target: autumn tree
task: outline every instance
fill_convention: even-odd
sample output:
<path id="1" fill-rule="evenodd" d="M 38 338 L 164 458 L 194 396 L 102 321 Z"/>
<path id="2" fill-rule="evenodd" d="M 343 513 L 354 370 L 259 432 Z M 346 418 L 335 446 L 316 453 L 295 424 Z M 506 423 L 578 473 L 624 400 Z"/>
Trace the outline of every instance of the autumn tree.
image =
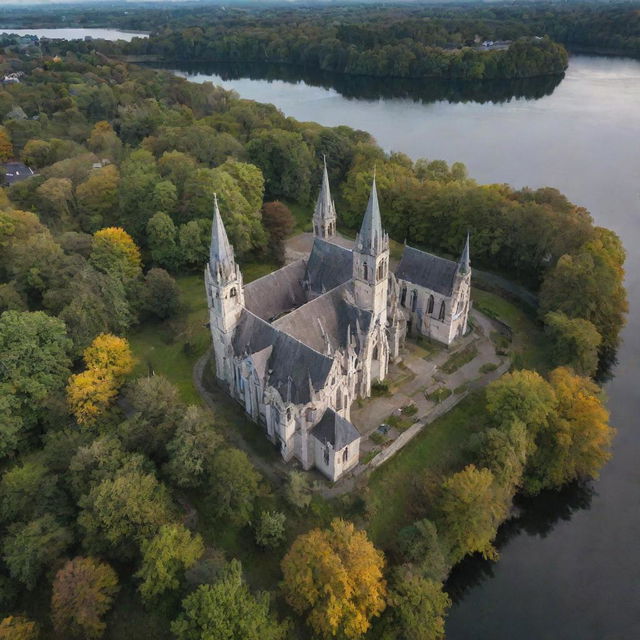
<path id="1" fill-rule="evenodd" d="M 202 584 L 182 602 L 183 613 L 171 624 L 171 630 L 179 640 L 200 640 L 204 638 L 232 640 L 284 640 L 287 636 L 288 625 L 279 622 L 270 611 L 269 602 L 269 594 L 265 592 L 252 595 L 243 579 L 241 566 L 238 560 L 233 560 L 223 571 L 221 576 L 212 584 Z"/>
<path id="2" fill-rule="evenodd" d="M 116 573 L 108 564 L 89 557 L 76 557 L 67 562 L 57 573 L 54 580 L 51 605 L 53 622 L 56 631 L 66 637 L 89 638 L 100 638 L 106 628 L 103 618 L 110 608 L 119 587 Z"/>
<path id="3" fill-rule="evenodd" d="M 33 168 L 38 169 L 45 167 L 53 162 L 53 156 L 51 146 L 49 142 L 41 139 L 30 139 L 25 145 L 22 151 L 21 157 L 24 163 Z"/>
<path id="4" fill-rule="evenodd" d="M 40 634 L 38 624 L 22 616 L 9 616 L 0 621 L 0 640 L 38 640 Z"/>
<path id="5" fill-rule="evenodd" d="M 119 171 L 115 165 L 110 164 L 100 169 L 92 171 L 86 180 L 76 187 L 76 196 L 78 211 L 82 228 L 87 231 L 94 232 L 98 230 L 106 224 L 113 223 L 116 219 L 118 200 Z"/>
<path id="6" fill-rule="evenodd" d="M 138 588 L 144 601 L 150 602 L 167 591 L 177 590 L 185 570 L 193 566 L 205 551 L 202 539 L 199 534 L 193 535 L 182 524 L 169 524 L 161 526 L 157 534 L 149 540 L 144 540 L 141 547 L 142 555 L 142 564 L 135 576 L 142 581 Z"/>
<path id="7" fill-rule="evenodd" d="M 125 376 L 129 374 L 133 368 L 134 362 L 127 340 L 106 333 L 96 337 L 84 352 L 83 356 L 87 369 L 70 377 L 67 387 L 67 400 L 70 408 L 79 424 L 88 426 L 94 423 L 97 419 L 112 403 Z"/>
<path id="8" fill-rule="evenodd" d="M 551 341 L 552 355 L 555 364 L 559 366 L 566 365 L 572 368 L 580 375 L 593 376 L 597 370 L 598 362 L 598 351 L 601 344 L 602 338 L 595 327 L 590 321 L 580 318 L 571 318 L 561 312 L 549 312 L 544 316 L 545 330 Z"/>
<path id="9" fill-rule="evenodd" d="M 614 431 L 608 424 L 609 415 L 603 405 L 599 387 L 588 378 L 575 375 L 572 371 L 563 366 L 551 372 L 550 381 L 558 401 L 557 410 L 546 428 L 540 431 L 536 440 L 536 448 L 529 461 L 525 481 L 525 489 L 530 493 L 536 493 L 545 488 L 556 488 L 574 480 L 597 477 L 600 469 L 611 456 L 610 449 Z"/>
<path id="10" fill-rule="evenodd" d="M 262 210 L 262 218 L 263 224 L 269 235 L 269 247 L 273 256 L 279 264 L 284 264 L 285 250 L 284 243 L 287 237 L 295 227 L 295 220 L 289 208 L 285 205 L 278 201 L 263 204 Z"/>
<path id="11" fill-rule="evenodd" d="M 253 510 L 253 506 L 260 482 L 260 476 L 253 466 L 244 452 L 234 448 L 219 449 L 214 456 L 211 468 L 211 491 L 215 510 L 218 516 L 227 518 L 236 525 L 243 525 L 249 522 Z"/>
<path id="12" fill-rule="evenodd" d="M 136 278 L 141 272 L 141 261 L 139 249 L 129 234 L 121 228 L 115 227 L 109 227 L 96 232 L 93 240 L 91 253 L 89 259 L 92 265 L 101 271 L 115 275 L 124 281 Z"/>
<path id="13" fill-rule="evenodd" d="M 0 127 L 0 162 L 5 162 L 11 159 L 13 155 L 13 146 L 11 142 L 11 139 L 7 131 L 4 127 Z"/>
<path id="14" fill-rule="evenodd" d="M 340 635 L 346 638 L 360 638 L 370 627 L 372 618 L 379 615 L 385 609 L 386 586 L 383 578 L 384 556 L 372 545 L 364 531 L 357 530 L 353 524 L 340 519 L 334 519 L 327 530 L 315 529 L 298 537 L 282 562 L 284 595 L 288 603 L 300 614 L 307 613 L 307 622 L 318 636 L 328 638 Z"/>
<path id="15" fill-rule="evenodd" d="M 451 562 L 455 564 L 468 554 L 479 552 L 486 558 L 493 559 L 497 558 L 497 552 L 492 544 L 498 525 L 506 514 L 505 505 L 497 495 L 493 485 L 494 481 L 493 474 L 487 469 L 478 469 L 473 465 L 469 465 L 461 471 L 445 479 L 443 483 L 437 505 L 438 530 L 442 531 L 448 544 Z"/>

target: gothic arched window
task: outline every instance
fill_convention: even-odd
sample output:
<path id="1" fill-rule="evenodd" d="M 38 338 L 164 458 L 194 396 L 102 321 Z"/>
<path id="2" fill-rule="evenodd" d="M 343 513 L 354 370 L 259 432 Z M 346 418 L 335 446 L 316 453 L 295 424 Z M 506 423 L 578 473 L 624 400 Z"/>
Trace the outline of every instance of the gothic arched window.
<path id="1" fill-rule="evenodd" d="M 290 421 L 291 419 L 291 409 L 289 408 L 287 408 L 286 413 L 287 421 Z"/>
<path id="2" fill-rule="evenodd" d="M 441 304 L 439 315 L 439 320 L 444 322 L 446 311 L 445 301 L 443 300 Z"/>
<path id="3" fill-rule="evenodd" d="M 329 451 L 327 446 L 325 444 L 324 455 L 324 461 L 325 465 L 329 466 Z"/>
<path id="4" fill-rule="evenodd" d="M 404 286 L 401 291 L 401 295 L 400 302 L 401 306 L 405 307 L 406 305 L 407 288 L 408 287 Z"/>
<path id="5" fill-rule="evenodd" d="M 237 293 L 235 287 L 232 287 L 230 291 L 230 297 L 235 297 Z"/>
<path id="6" fill-rule="evenodd" d="M 415 312 L 417 307 L 417 303 L 418 295 L 417 290 L 413 290 L 412 292 L 411 305 L 411 312 Z"/>
<path id="7" fill-rule="evenodd" d="M 428 314 L 432 314 L 434 309 L 434 299 L 433 295 L 430 295 L 428 301 L 427 312 Z"/>
<path id="8" fill-rule="evenodd" d="M 348 447 L 346 447 L 343 453 L 343 462 L 347 462 L 348 458 Z"/>
<path id="9" fill-rule="evenodd" d="M 378 280 L 382 280 L 384 276 L 384 261 L 381 261 L 379 265 L 378 266 Z"/>
<path id="10" fill-rule="evenodd" d="M 377 361 L 379 352 L 378 351 L 378 346 L 376 345 L 373 351 L 372 359 Z"/>
<path id="11" fill-rule="evenodd" d="M 365 280 L 368 280 L 368 264 L 365 262 L 363 265 L 363 276 Z"/>

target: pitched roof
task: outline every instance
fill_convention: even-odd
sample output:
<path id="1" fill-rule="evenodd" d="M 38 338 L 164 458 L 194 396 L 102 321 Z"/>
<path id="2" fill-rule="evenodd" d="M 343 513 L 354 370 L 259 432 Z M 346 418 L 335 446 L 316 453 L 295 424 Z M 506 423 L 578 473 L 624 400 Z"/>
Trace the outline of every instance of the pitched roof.
<path id="1" fill-rule="evenodd" d="M 379 206 L 375 175 L 374 176 L 369 199 L 357 240 L 356 245 L 359 250 L 372 254 L 376 254 L 380 249 L 384 239 L 384 234 L 382 226 L 381 217 Z"/>
<path id="2" fill-rule="evenodd" d="M 458 263 L 409 247 L 405 247 L 402 257 L 396 271 L 397 278 L 408 281 L 447 296 L 452 294 L 455 277 L 458 267 Z"/>
<path id="3" fill-rule="evenodd" d="M 319 238 L 315 238 L 311 252 L 308 259 L 305 278 L 312 292 L 319 294 L 330 290 L 351 279 L 353 270 L 353 252 L 350 250 Z"/>
<path id="4" fill-rule="evenodd" d="M 321 353 L 326 353 L 327 342 L 332 350 L 346 346 L 349 340 L 349 334 L 355 332 L 358 327 L 363 331 L 367 331 L 371 323 L 372 313 L 357 307 L 354 302 L 353 285 L 351 280 L 318 297 L 276 321 L 274 326 L 292 336 Z M 356 350 L 363 346 L 356 342 Z"/>
<path id="5" fill-rule="evenodd" d="M 269 321 L 281 314 L 287 312 L 300 306 L 306 302 L 307 298 L 303 285 L 303 280 L 305 279 L 306 261 L 301 259 L 245 285 L 244 289 L 245 305 L 247 309 L 262 319 Z"/>
<path id="6" fill-rule="evenodd" d="M 333 364 L 333 359 L 323 355 L 291 336 L 284 333 L 249 311 L 245 309 L 242 313 L 232 341 L 234 353 L 239 356 L 262 352 L 271 346 L 271 352 L 260 353 L 258 360 L 265 358 L 267 354 L 266 365 L 261 361 L 260 366 L 265 366 L 269 384 L 276 388 L 285 401 L 289 400 L 297 404 L 305 404 L 311 400 L 310 382 L 316 392 L 325 385 Z"/>
<path id="7" fill-rule="evenodd" d="M 340 450 L 360 437 L 360 434 L 353 424 L 338 414 L 333 409 L 329 408 L 325 410 L 321 419 L 312 429 L 310 434 L 323 444 L 330 443 L 335 450 Z"/>

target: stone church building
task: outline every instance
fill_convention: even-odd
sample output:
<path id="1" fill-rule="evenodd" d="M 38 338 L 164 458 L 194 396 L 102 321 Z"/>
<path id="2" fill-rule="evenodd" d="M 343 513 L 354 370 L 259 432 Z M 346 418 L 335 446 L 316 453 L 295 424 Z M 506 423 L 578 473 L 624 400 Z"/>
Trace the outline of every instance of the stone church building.
<path id="1" fill-rule="evenodd" d="M 325 165 L 321 189 L 313 215 L 314 241 L 311 254 L 245 286 L 215 201 L 209 262 L 204 271 L 217 379 L 234 399 L 241 403 L 253 420 L 264 427 L 267 436 L 279 449 L 286 462 L 296 457 L 304 469 L 317 468 L 333 482 L 358 464 L 360 435 L 350 420 L 350 407 L 356 398 L 370 396 L 372 384 L 387 377 L 389 363 L 398 360 L 407 330 L 448 344 L 466 332 L 470 298 L 469 238 L 457 263 L 406 246 L 395 276 L 390 269 L 388 236 L 383 229 L 374 179 L 364 218 L 352 250 L 336 244 L 336 213 Z"/>

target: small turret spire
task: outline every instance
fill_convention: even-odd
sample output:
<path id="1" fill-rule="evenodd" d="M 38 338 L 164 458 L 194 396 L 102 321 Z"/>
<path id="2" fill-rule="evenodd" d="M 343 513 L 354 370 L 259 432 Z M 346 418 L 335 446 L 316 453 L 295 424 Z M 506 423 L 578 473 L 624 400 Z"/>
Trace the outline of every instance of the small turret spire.
<path id="1" fill-rule="evenodd" d="M 323 154 L 323 174 L 321 188 L 316 203 L 313 216 L 314 234 L 319 237 L 326 239 L 334 236 L 336 231 L 336 211 L 331 196 L 326 158 Z"/>
<path id="2" fill-rule="evenodd" d="M 470 272 L 470 236 L 467 232 L 465 244 L 458 264 L 458 269 L 459 273 L 464 275 Z"/>

